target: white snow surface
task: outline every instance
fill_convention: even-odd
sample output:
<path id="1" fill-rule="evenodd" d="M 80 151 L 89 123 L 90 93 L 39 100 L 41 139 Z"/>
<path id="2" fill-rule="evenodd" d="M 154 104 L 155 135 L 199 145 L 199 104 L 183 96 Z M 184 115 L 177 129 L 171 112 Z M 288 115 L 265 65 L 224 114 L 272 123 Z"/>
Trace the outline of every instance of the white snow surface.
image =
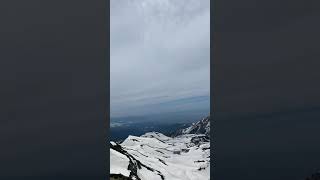
<path id="1" fill-rule="evenodd" d="M 172 138 L 156 132 L 150 132 L 139 137 L 135 136 L 130 136 L 119 145 L 137 160 L 143 164 L 155 170 L 153 172 L 147 168 L 143 167 L 137 170 L 137 174 L 141 180 L 162 180 L 161 175 L 166 180 L 210 180 L 210 142 L 206 141 L 202 141 L 199 143 L 190 142 L 192 138 L 200 138 L 204 136 L 200 134 L 185 134 Z M 112 149 L 110 150 L 111 158 L 111 168 L 110 173 L 118 174 L 122 174 L 128 177 L 131 171 L 127 170 L 129 161 L 127 157 Z"/>
<path id="2" fill-rule="evenodd" d="M 129 164 L 129 159 L 124 155 L 119 152 L 116 151 L 112 149 L 110 149 L 110 162 L 112 162 L 110 168 L 110 174 L 120 174 L 124 175 L 128 177 L 130 173 L 130 172 L 127 168 Z"/>

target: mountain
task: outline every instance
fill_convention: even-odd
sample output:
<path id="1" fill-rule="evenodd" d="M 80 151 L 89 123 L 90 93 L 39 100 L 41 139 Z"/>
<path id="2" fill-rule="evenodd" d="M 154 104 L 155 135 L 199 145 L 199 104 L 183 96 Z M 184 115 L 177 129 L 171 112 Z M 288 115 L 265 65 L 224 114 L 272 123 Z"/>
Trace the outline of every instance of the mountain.
<path id="1" fill-rule="evenodd" d="M 208 116 L 197 122 L 193 123 L 192 124 L 192 125 L 186 128 L 176 130 L 171 136 L 174 137 L 179 135 L 188 134 L 204 134 L 209 137 L 210 137 L 210 116 Z"/>
<path id="2" fill-rule="evenodd" d="M 173 137 L 169 137 L 157 132 L 150 132 L 140 136 L 130 136 L 120 144 L 114 142 L 110 142 L 110 179 L 113 180 L 117 179 L 118 180 L 210 180 L 210 140 L 206 134 L 189 134 L 186 132 L 201 132 L 203 128 L 198 128 L 199 131 L 196 130 L 190 126 L 184 130 L 190 128 L 190 131 L 180 131 L 184 134 L 177 134 Z M 209 133 L 210 128 L 206 127 L 209 123 L 205 118 L 198 122 L 191 125 L 195 127 L 203 126 L 207 130 L 202 132 L 206 133 Z"/>

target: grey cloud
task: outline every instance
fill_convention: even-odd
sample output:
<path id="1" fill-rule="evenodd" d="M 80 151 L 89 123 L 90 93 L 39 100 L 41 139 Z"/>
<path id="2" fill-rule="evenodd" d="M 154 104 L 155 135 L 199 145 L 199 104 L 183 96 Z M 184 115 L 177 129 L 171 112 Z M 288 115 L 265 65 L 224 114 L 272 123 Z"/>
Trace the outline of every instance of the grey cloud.
<path id="1" fill-rule="evenodd" d="M 139 110 L 140 113 L 149 113 L 136 109 L 151 104 L 167 102 L 178 99 L 197 96 L 209 96 L 210 92 L 209 88 L 210 84 L 209 80 L 210 66 L 210 15 L 209 0 L 199 0 L 178 1 L 170 0 L 153 1 L 147 0 L 143 1 L 111 0 L 111 47 L 110 68 L 111 82 L 111 115 L 116 116 L 136 114 Z"/>

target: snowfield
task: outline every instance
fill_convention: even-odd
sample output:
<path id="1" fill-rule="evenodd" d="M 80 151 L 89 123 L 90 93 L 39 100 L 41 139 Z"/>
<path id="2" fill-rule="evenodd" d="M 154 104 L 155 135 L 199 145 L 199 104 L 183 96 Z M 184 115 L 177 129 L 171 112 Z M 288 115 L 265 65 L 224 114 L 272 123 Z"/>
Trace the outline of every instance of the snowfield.
<path id="1" fill-rule="evenodd" d="M 110 143 L 111 148 L 110 153 L 111 162 L 110 167 L 110 174 L 120 174 L 130 179 L 145 180 L 210 180 L 210 144 L 208 136 L 201 134 L 185 134 L 174 137 L 169 137 L 157 132 L 150 132 L 139 137 L 135 136 L 130 136 L 120 144 Z"/>
<path id="2" fill-rule="evenodd" d="M 125 176 L 129 177 L 130 173 L 130 172 L 127 168 L 129 164 L 129 159 L 124 155 L 119 152 L 112 149 L 110 149 L 110 161 L 113 162 L 113 166 L 111 166 L 110 170 L 110 174 L 121 174 Z"/>
<path id="3" fill-rule="evenodd" d="M 179 129 L 171 134 L 172 138 L 157 132 L 149 132 L 139 137 L 130 135 L 120 144 L 114 142 L 110 142 L 110 180 L 120 180 L 210 180 L 210 117 L 206 117 L 199 121 L 192 124 L 190 127 Z"/>

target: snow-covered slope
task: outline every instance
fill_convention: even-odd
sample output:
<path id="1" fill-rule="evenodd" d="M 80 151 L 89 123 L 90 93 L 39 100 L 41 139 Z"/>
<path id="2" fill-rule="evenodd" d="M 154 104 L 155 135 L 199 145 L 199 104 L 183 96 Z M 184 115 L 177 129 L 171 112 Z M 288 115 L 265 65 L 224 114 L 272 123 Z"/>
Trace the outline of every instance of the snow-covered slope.
<path id="1" fill-rule="evenodd" d="M 205 134 L 200 134 L 200 131 L 209 134 L 210 128 L 205 128 L 209 123 L 209 118 L 205 118 L 200 121 L 192 125 L 191 127 L 181 130 L 181 135 L 176 134 L 174 137 L 169 137 L 157 132 L 149 132 L 139 137 L 135 136 L 130 136 L 120 144 L 113 142 L 110 143 L 110 179 L 125 180 L 210 180 L 210 142 L 209 137 Z M 194 132 L 199 133 L 197 134 L 190 134 Z M 207 131 L 202 131 L 203 127 Z M 201 126 L 201 128 L 194 128 Z"/>
<path id="2" fill-rule="evenodd" d="M 210 137 L 210 116 L 208 116 L 199 121 L 194 123 L 190 126 L 186 128 L 182 129 L 179 129 L 175 132 L 174 132 L 172 136 L 174 137 L 179 135 L 188 134 L 204 134 Z"/>
<path id="3" fill-rule="evenodd" d="M 209 140 L 206 136 L 193 134 L 183 135 L 174 138 L 168 137 L 162 134 L 155 132 L 148 133 L 140 137 L 130 136 L 121 144 L 111 143 L 110 155 L 111 154 L 110 174 L 121 174 L 132 179 L 143 180 L 165 180 L 163 179 L 172 180 L 208 180 L 210 175 L 210 147 Z"/>

